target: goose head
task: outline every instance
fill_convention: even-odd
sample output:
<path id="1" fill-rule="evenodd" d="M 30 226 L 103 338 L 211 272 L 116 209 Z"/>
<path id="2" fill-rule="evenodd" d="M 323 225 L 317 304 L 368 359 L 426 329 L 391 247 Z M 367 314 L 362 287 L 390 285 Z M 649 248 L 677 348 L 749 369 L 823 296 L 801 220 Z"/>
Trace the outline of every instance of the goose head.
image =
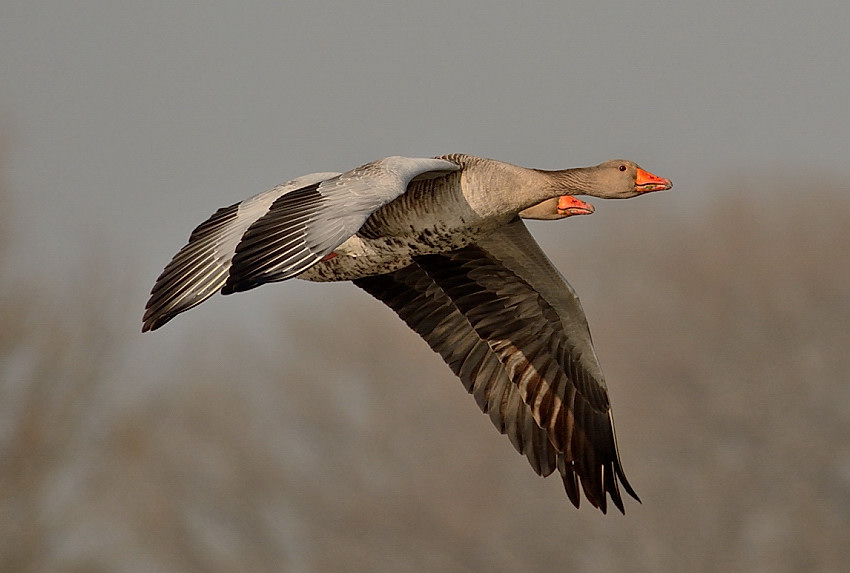
<path id="1" fill-rule="evenodd" d="M 655 175 L 643 169 L 633 161 L 621 159 L 613 159 L 592 167 L 577 168 L 554 171 L 536 170 L 549 178 L 549 190 L 552 195 L 586 195 L 608 199 L 619 199 L 633 197 L 651 192 L 670 189 L 673 185 L 670 180 Z"/>
<path id="2" fill-rule="evenodd" d="M 655 191 L 668 190 L 672 187 L 672 182 L 668 179 L 657 176 L 643 169 L 633 161 L 620 159 L 613 159 L 605 162 L 595 167 L 589 169 L 591 173 L 591 189 L 586 194 L 602 198 L 628 198 Z"/>
<path id="3" fill-rule="evenodd" d="M 548 220 L 556 220 L 578 215 L 588 215 L 594 213 L 594 207 L 590 204 L 569 195 L 562 195 L 562 196 L 551 198 L 524 210 L 519 213 L 520 217 L 525 219 Z"/>

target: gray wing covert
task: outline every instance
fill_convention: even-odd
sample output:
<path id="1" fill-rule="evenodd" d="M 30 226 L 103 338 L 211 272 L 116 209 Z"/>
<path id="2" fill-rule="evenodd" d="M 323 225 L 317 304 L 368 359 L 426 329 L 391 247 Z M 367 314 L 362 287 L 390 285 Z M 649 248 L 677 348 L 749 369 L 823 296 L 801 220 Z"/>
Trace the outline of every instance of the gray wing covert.
<path id="1" fill-rule="evenodd" d="M 188 244 L 175 255 L 154 284 L 143 318 L 143 331 L 157 329 L 177 315 L 199 304 L 218 291 L 227 294 L 256 287 L 266 282 L 285 280 L 309 268 L 356 232 L 373 211 L 406 191 L 409 181 L 418 177 L 435 177 L 461 168 L 456 164 L 445 160 L 396 157 L 389 157 L 359 167 L 346 173 L 320 173 L 304 176 L 236 204 L 221 209 L 192 232 Z"/>
<path id="2" fill-rule="evenodd" d="M 151 292 L 143 318 L 143 332 L 158 328 L 178 314 L 199 304 L 221 289 L 226 281 L 237 245 L 250 225 L 266 213 L 275 200 L 286 194 L 339 175 L 339 173 L 315 173 L 300 177 L 240 202 L 220 209 L 207 220 L 194 229 L 187 244 L 176 254 L 158 278 Z"/>
<path id="3" fill-rule="evenodd" d="M 403 194 L 412 179 L 428 174 L 436 176 L 460 169 L 455 163 L 439 159 L 398 157 L 394 156 L 367 164 L 334 178 L 295 191 L 277 199 L 265 214 L 248 228 L 237 247 L 229 277 L 222 291 L 225 294 L 251 289 L 268 282 L 285 280 L 297 275 L 322 259 L 355 233 L 375 210 Z"/>

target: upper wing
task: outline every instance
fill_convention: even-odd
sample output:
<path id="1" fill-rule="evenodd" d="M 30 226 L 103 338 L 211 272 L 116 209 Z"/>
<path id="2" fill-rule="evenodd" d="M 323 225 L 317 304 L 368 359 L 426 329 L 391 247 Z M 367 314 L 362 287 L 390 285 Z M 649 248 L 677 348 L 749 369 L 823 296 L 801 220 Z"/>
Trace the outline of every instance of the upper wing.
<path id="1" fill-rule="evenodd" d="M 165 268 L 153 287 L 143 319 L 143 331 L 156 329 L 180 313 L 197 305 L 219 290 L 225 294 L 255 287 L 266 282 L 283 280 L 299 273 L 318 261 L 356 232 L 373 211 L 405 192 L 408 182 L 417 177 L 438 176 L 461 168 L 456 164 L 445 160 L 389 157 L 357 168 L 346 173 L 320 173 L 304 176 L 239 203 L 221 209 L 193 231 L 188 242 Z"/>
<path id="2" fill-rule="evenodd" d="M 221 293 L 225 294 L 247 290 L 268 282 L 285 280 L 302 272 L 329 254 L 358 230 L 373 212 L 405 192 L 410 181 L 425 174 L 437 176 L 461 169 L 457 164 L 441 159 L 399 157 L 395 156 L 369 163 L 339 176 L 284 195 L 275 201 L 266 213 L 250 226 L 237 246 L 230 274 Z"/>
<path id="3" fill-rule="evenodd" d="M 177 315 L 201 303 L 224 286 L 237 245 L 250 225 L 266 213 L 274 201 L 284 195 L 339 175 L 339 173 L 315 173 L 300 177 L 238 203 L 220 209 L 191 233 L 188 243 L 173 258 L 158 278 L 152 290 L 143 319 L 143 332 L 158 328 Z"/>
<path id="4" fill-rule="evenodd" d="M 568 496 L 577 507 L 579 503 L 578 480 L 591 504 L 606 512 L 608 494 L 619 509 L 624 510 L 617 481 L 637 499 L 622 470 L 618 456 L 606 387 L 591 343 L 589 329 L 576 294 L 541 251 L 520 220 L 515 221 L 476 245 L 445 254 L 415 257 L 418 272 L 406 268 L 391 275 L 396 283 L 411 284 L 407 275 L 419 273 L 418 286 L 406 295 L 397 289 L 376 289 L 379 278 L 355 282 L 391 306 L 444 357 L 474 395 L 479 388 L 478 405 L 487 404 L 493 419 L 493 405 L 505 406 L 499 410 L 501 425 L 521 452 L 537 451 L 538 464 L 528 456 L 535 469 L 549 467 L 553 450 Z M 442 293 L 428 296 L 441 304 L 424 304 L 428 291 Z M 524 431 L 530 416 L 539 430 Z M 519 395 L 523 409 L 513 407 L 514 393 Z M 539 445 L 541 431 L 549 439 L 546 446 Z M 512 390 L 505 390 L 503 379 L 510 380 Z M 432 326 L 451 325 L 449 330 Z"/>

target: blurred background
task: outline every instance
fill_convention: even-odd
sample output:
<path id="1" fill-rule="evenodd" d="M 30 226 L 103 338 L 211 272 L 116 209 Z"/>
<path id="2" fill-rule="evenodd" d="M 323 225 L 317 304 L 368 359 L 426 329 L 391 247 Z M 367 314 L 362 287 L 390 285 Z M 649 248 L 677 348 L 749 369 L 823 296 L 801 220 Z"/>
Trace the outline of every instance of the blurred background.
<path id="1" fill-rule="evenodd" d="M 260 2 L 220 3 L 9 0 L 0 9 L 0 518 L 0 571 L 519 571 L 836 571 L 850 568 L 850 188 L 845 172 L 850 154 L 848 3 L 598 2 L 574 7 L 561 2 Z M 459 151 L 546 169 L 587 165 L 623 156 L 676 183 L 673 190 L 629 201 L 595 201 L 595 215 L 530 226 L 545 250 L 581 295 L 610 387 L 623 465 L 644 503 L 627 501 L 626 516 L 570 507 L 558 478 L 540 480 L 480 411 L 445 365 L 391 312 L 349 284 L 318 285 L 295 281 L 209 301 L 154 333 L 140 335 L 141 315 L 152 282 L 195 227 L 216 209 L 304 173 L 346 169 L 388 155 L 428 156 Z"/>

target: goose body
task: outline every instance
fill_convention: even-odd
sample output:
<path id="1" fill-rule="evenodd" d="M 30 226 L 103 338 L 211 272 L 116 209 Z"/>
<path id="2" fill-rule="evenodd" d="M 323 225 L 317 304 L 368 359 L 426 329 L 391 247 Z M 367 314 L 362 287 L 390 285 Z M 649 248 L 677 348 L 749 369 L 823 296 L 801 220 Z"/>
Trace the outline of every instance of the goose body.
<path id="1" fill-rule="evenodd" d="M 467 155 L 449 155 L 436 158 L 387 157 L 343 173 L 318 173 L 304 176 L 219 211 L 193 231 L 187 245 L 176 254 L 155 283 L 143 319 L 143 331 L 153 330 L 219 291 L 227 294 L 294 277 L 314 281 L 350 281 L 390 307 L 443 358 L 496 426 L 543 477 L 558 470 L 570 500 L 579 507 L 580 487 L 591 504 L 606 512 L 608 497 L 623 512 L 619 485 L 637 499 L 620 466 L 605 381 L 592 345 L 589 328 L 576 293 L 538 247 L 521 218 L 552 220 L 592 212 L 593 208 L 571 196 L 581 194 L 605 198 L 625 198 L 672 187 L 670 181 L 652 175 L 628 160 L 613 160 L 590 168 L 544 171 Z"/>

